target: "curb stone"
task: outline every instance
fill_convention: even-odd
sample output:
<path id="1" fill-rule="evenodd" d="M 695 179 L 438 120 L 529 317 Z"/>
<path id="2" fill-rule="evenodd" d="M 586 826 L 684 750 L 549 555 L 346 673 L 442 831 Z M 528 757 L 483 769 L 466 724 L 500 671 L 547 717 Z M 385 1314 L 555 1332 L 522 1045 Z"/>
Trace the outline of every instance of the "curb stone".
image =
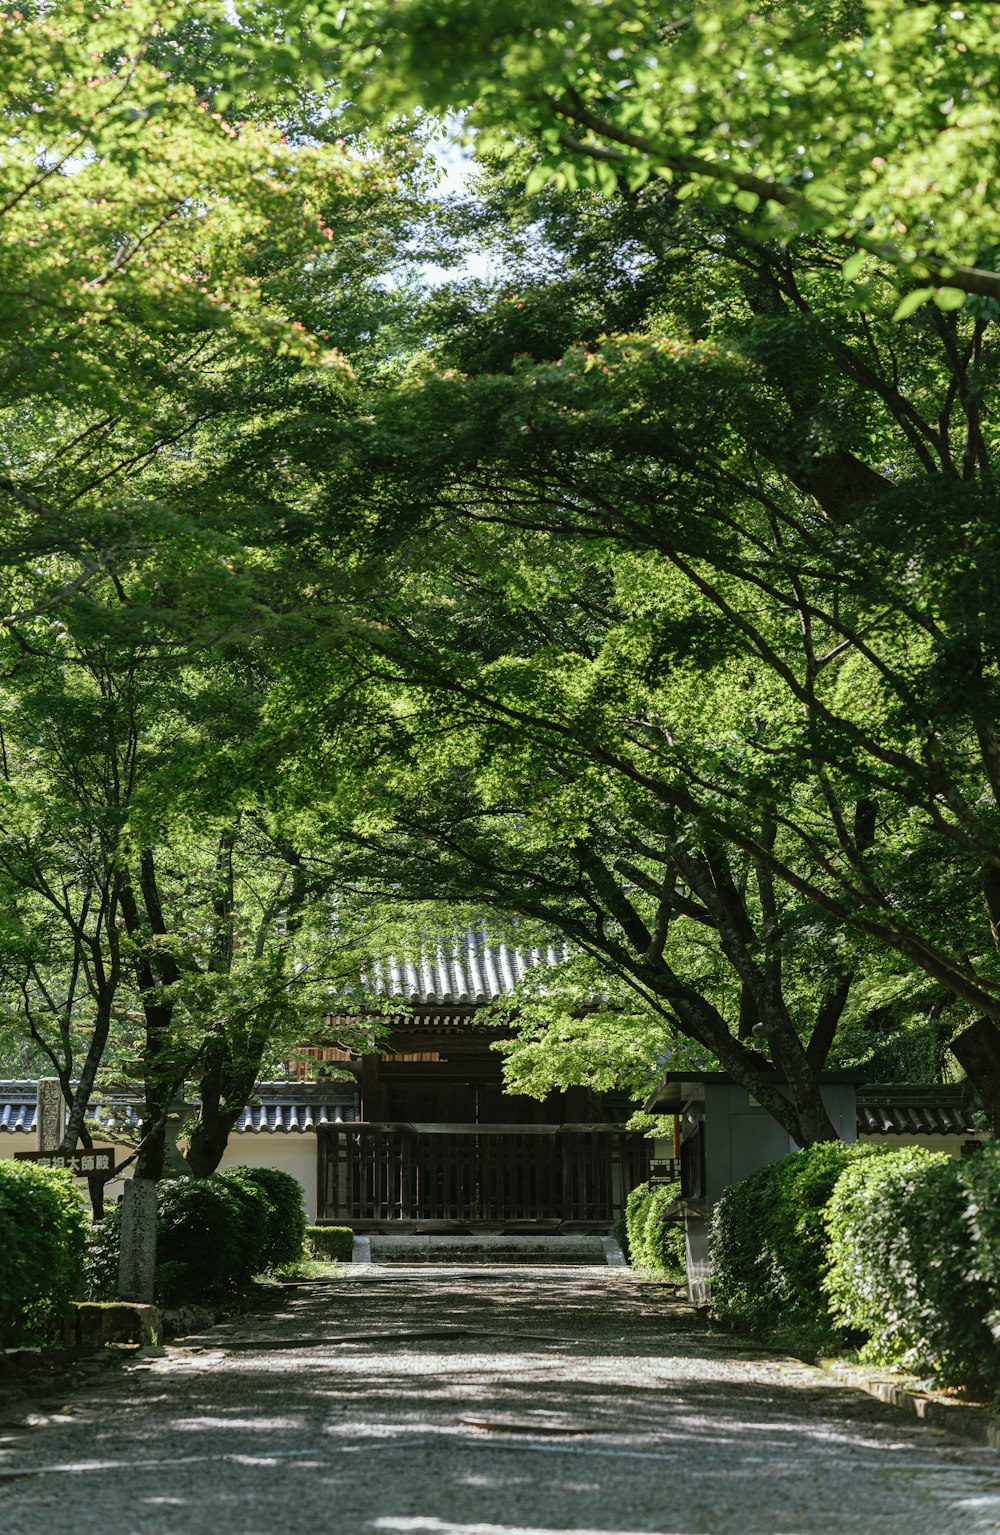
<path id="1" fill-rule="evenodd" d="M 620 1246 L 612 1235 L 601 1236 L 601 1240 L 607 1267 L 628 1268 L 629 1266 Z"/>
<path id="2" fill-rule="evenodd" d="M 822 1370 L 840 1383 L 856 1389 L 929 1425 L 974 1443 L 1000 1450 L 1000 1416 L 985 1407 L 943 1399 L 932 1391 L 873 1374 L 863 1367 L 845 1364 L 834 1358 L 818 1358 L 813 1355 L 790 1355 L 785 1356 Z M 774 1348 L 767 1338 L 744 1332 L 733 1323 L 714 1318 L 715 1325 L 732 1334 L 751 1339 L 766 1348 Z M 710 1306 L 702 1305 L 696 1308 L 706 1321 L 710 1317 Z"/>
<path id="3" fill-rule="evenodd" d="M 930 1425 L 981 1445 L 1000 1450 L 1000 1420 L 987 1408 L 943 1401 L 929 1392 L 900 1384 L 884 1377 L 871 1376 L 862 1369 L 839 1364 L 836 1360 L 818 1360 L 819 1367 L 842 1383 L 853 1387 Z"/>

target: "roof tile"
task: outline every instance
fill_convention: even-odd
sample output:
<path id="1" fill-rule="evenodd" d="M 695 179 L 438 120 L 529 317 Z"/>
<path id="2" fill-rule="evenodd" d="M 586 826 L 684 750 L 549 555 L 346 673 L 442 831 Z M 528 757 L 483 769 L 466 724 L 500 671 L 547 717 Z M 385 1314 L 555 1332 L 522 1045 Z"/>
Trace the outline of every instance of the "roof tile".
<path id="1" fill-rule="evenodd" d="M 254 1102 L 244 1109 L 234 1128 L 239 1133 L 309 1133 L 321 1124 L 353 1122 L 356 1118 L 354 1085 L 350 1083 L 312 1084 L 260 1084 Z M 0 1133 L 35 1133 L 37 1112 L 34 1083 L 0 1082 Z M 139 1098 L 117 1093 L 95 1107 L 93 1117 L 99 1130 L 110 1122 L 129 1131 L 139 1129 Z"/>
<path id="2" fill-rule="evenodd" d="M 399 997 L 416 1006 L 483 1005 L 509 993 L 536 967 L 558 964 L 570 956 L 568 946 L 558 945 L 526 950 L 501 943 L 490 943 L 483 930 L 470 928 L 447 942 L 438 941 L 424 949 L 412 960 L 401 960 L 393 955 L 375 963 L 370 989 L 381 998 Z"/>

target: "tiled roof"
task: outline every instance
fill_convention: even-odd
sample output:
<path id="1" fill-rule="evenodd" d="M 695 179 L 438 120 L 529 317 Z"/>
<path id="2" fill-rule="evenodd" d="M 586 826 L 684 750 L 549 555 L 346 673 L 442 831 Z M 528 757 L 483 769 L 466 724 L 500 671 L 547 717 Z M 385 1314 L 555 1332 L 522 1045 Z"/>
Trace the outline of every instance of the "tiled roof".
<path id="1" fill-rule="evenodd" d="M 0 1132 L 34 1132 L 37 1108 L 35 1082 L 8 1081 L 0 1083 Z"/>
<path id="2" fill-rule="evenodd" d="M 967 1089 L 962 1085 L 873 1085 L 858 1088 L 857 1099 L 858 1134 L 866 1135 L 968 1135 L 977 1133 Z"/>
<path id="3" fill-rule="evenodd" d="M 310 1133 L 322 1124 L 352 1122 L 356 1119 L 356 1089 L 352 1083 L 300 1084 L 260 1084 L 252 1103 L 246 1107 L 234 1128 L 234 1133 Z M 32 1082 L 8 1082 L 0 1082 L 0 1132 L 34 1133 L 36 1126 L 36 1084 Z M 95 1107 L 92 1118 L 107 1134 L 112 1126 L 131 1131 L 139 1128 L 138 1098 L 115 1094 L 105 1096 L 105 1101 Z"/>
<path id="4" fill-rule="evenodd" d="M 543 947 L 512 947 L 502 943 L 490 943 L 483 931 L 470 929 L 447 940 L 437 941 L 414 959 L 398 960 L 392 957 L 376 962 L 369 987 L 375 996 L 387 998 L 402 998 L 416 1006 L 483 1005 L 511 993 L 530 971 L 539 966 L 559 964 L 569 956 L 568 947 L 562 944 Z"/>
<path id="5" fill-rule="evenodd" d="M 371 1015 L 390 1035 L 401 1032 L 410 1033 L 452 1034 L 460 1036 L 475 1035 L 493 1036 L 509 1027 L 505 1022 L 489 1015 L 478 1014 L 472 1009 L 445 1013 L 421 1008 L 409 1013 Z M 335 1037 L 338 1028 L 357 1028 L 359 1019 L 357 1014 L 337 1014 L 326 1017 L 323 1037 Z"/>
<path id="6" fill-rule="evenodd" d="M 960 1085 L 876 1085 L 858 1087 L 857 1102 L 858 1133 L 862 1135 L 976 1135 L 967 1089 Z M 356 1118 L 356 1088 L 352 1082 L 284 1083 L 261 1083 L 253 1101 L 244 1110 L 235 1127 L 235 1133 L 309 1134 L 322 1124 L 353 1122 Z M 36 1085 L 34 1081 L 0 1081 L 0 1133 L 34 1133 L 36 1120 Z M 130 1131 L 139 1128 L 138 1099 L 124 1094 L 108 1094 L 92 1115 L 98 1126 L 115 1124 Z"/>
<path id="7" fill-rule="evenodd" d="M 277 1097 L 267 1094 L 267 1085 L 263 1085 L 259 1091 L 259 1101 L 247 1107 L 234 1128 L 236 1133 L 310 1133 L 323 1124 L 352 1122 L 356 1120 L 355 1100 L 355 1088 L 348 1083 L 349 1101 L 330 1102 L 330 1088 L 324 1088 L 322 1094 L 310 1095 L 300 1090 L 292 1097 Z"/>

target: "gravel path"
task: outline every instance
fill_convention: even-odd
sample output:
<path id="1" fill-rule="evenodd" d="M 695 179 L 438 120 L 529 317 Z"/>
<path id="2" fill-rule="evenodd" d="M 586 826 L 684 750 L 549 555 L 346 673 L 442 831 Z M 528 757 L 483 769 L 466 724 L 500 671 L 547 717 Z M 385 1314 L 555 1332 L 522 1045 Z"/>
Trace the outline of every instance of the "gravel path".
<path id="1" fill-rule="evenodd" d="M 286 1292 L 278 1309 L 233 1322 L 110 1372 L 29 1427 L 0 1432 L 0 1520 L 5 1535 L 553 1535 L 958 1535 L 1000 1530 L 1000 1455 L 924 1426 L 808 1368 L 706 1329 L 695 1313 L 624 1271 L 596 1269 L 403 1269 L 372 1266 Z"/>

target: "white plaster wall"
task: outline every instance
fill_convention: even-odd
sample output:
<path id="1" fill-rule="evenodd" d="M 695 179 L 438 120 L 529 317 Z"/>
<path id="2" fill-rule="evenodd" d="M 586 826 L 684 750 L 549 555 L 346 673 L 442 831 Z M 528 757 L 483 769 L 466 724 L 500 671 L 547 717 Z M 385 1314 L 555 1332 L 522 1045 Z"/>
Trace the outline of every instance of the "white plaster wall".
<path id="1" fill-rule="evenodd" d="M 0 1134 L 0 1157 L 12 1158 L 16 1152 L 31 1151 L 36 1150 L 36 1139 L 34 1134 L 7 1131 Z"/>
<path id="2" fill-rule="evenodd" d="M 287 1172 L 297 1178 L 302 1187 L 309 1223 L 315 1223 L 317 1196 L 317 1142 L 315 1134 L 264 1133 L 231 1134 L 226 1153 L 220 1165 L 220 1171 L 236 1166 L 271 1167 Z M 36 1150 L 35 1134 L 15 1132 L 0 1133 L 0 1158 L 12 1158 L 15 1152 Z M 115 1204 L 122 1194 L 124 1180 L 132 1176 L 134 1165 L 125 1171 L 124 1178 L 106 1184 L 105 1195 L 107 1205 Z M 77 1179 L 81 1197 L 89 1208 L 86 1179 Z M 116 1160 L 122 1160 L 131 1153 L 131 1147 L 118 1147 Z"/>
<path id="3" fill-rule="evenodd" d="M 864 1134 L 858 1136 L 859 1141 L 884 1147 L 889 1150 L 895 1150 L 907 1147 L 920 1146 L 932 1151 L 940 1151 L 956 1158 L 961 1157 L 964 1142 L 976 1138 L 965 1134 L 959 1135 L 924 1135 L 920 1134 L 902 1135 L 882 1135 Z"/>
<path id="4" fill-rule="evenodd" d="M 236 1166 L 269 1167 L 284 1171 L 297 1178 L 303 1189 L 307 1215 L 310 1224 L 316 1221 L 317 1195 L 317 1139 L 315 1134 L 294 1133 L 252 1132 L 230 1136 L 226 1152 L 220 1165 L 220 1171 Z"/>
<path id="5" fill-rule="evenodd" d="M 16 1152 L 29 1151 L 34 1152 L 37 1148 L 34 1133 L 16 1132 L 2 1132 L 0 1136 L 0 1159 L 13 1157 Z M 105 1202 L 109 1206 L 117 1202 L 123 1191 L 124 1181 L 132 1176 L 134 1164 L 125 1173 L 121 1179 L 117 1179 L 105 1185 Z M 88 1210 L 90 1209 L 88 1189 L 86 1178 L 75 1179 L 82 1201 Z M 120 1162 L 130 1155 L 134 1148 L 120 1145 L 116 1147 L 116 1161 Z M 106 1138 L 100 1138 L 99 1145 L 115 1144 Z"/>

